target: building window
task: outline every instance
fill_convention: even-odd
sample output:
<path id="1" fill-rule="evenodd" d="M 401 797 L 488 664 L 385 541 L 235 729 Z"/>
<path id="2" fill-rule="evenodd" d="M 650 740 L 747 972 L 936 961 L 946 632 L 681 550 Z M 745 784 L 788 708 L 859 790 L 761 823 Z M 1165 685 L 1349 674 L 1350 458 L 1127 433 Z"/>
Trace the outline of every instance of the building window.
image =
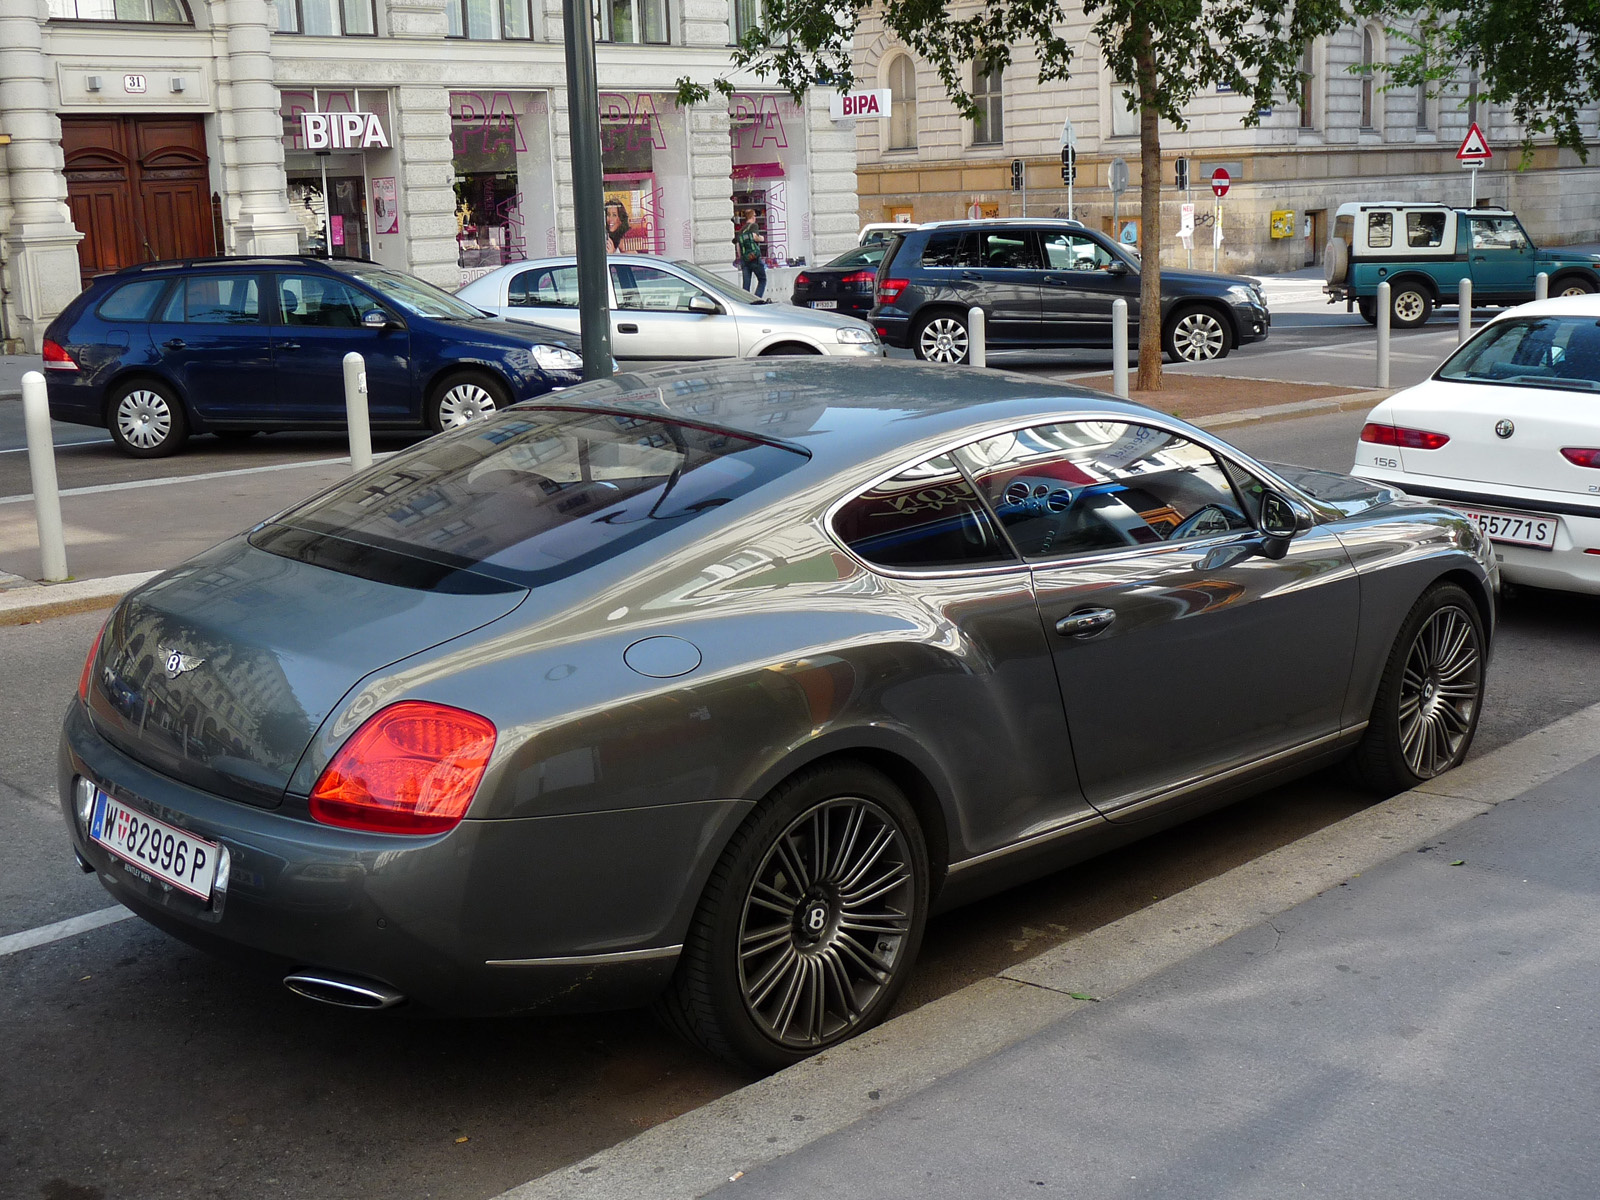
<path id="1" fill-rule="evenodd" d="M 446 0 L 447 36 L 475 40 L 529 39 L 533 36 L 529 0 Z"/>
<path id="2" fill-rule="evenodd" d="M 619 43 L 665 44 L 669 43 L 667 0 L 599 0 L 596 34 L 598 40 Z"/>
<path id="3" fill-rule="evenodd" d="M 759 28 L 761 21 L 761 0 L 733 0 L 733 16 L 732 27 L 733 39 L 735 43 L 741 42 L 747 34 Z"/>
<path id="4" fill-rule="evenodd" d="M 908 150 L 917 148 L 917 96 L 915 67 L 909 55 L 902 54 L 892 61 L 888 74 L 888 81 L 891 94 L 891 107 L 889 141 L 889 150 Z"/>
<path id="5" fill-rule="evenodd" d="M 373 36 L 376 32 L 374 0 L 277 0 L 279 32 L 319 36 Z"/>
<path id="6" fill-rule="evenodd" d="M 1360 70 L 1361 99 L 1360 126 L 1362 130 L 1370 131 L 1374 129 L 1375 105 L 1375 80 L 1374 75 L 1375 53 L 1375 37 L 1371 28 L 1367 28 L 1362 31 Z"/>
<path id="7" fill-rule="evenodd" d="M 1137 98 L 1134 90 L 1114 85 L 1111 94 L 1111 137 L 1131 137 L 1140 135 L 1140 112 Z"/>
<path id="8" fill-rule="evenodd" d="M 1303 130 L 1315 129 L 1314 95 L 1315 84 L 1314 51 L 1312 43 L 1306 43 L 1302 56 L 1299 71 L 1298 105 L 1299 109 L 1299 128 Z"/>
<path id="9" fill-rule="evenodd" d="M 1002 143 L 1004 139 L 1002 82 L 1003 67 L 997 66 L 985 72 L 981 63 L 973 63 L 973 98 L 979 111 L 978 119 L 973 123 L 973 145 L 990 145 Z"/>
<path id="10" fill-rule="evenodd" d="M 192 25 L 192 18 L 183 0 L 49 0 L 47 10 L 49 19 L 63 20 L 103 21 Z"/>

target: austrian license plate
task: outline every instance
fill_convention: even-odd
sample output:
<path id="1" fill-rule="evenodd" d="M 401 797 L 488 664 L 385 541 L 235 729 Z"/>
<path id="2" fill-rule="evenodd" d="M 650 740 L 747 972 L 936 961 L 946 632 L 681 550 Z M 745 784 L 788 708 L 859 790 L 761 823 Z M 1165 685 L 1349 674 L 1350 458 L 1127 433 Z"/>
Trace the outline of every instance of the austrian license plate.
<path id="1" fill-rule="evenodd" d="M 139 871 L 204 900 L 210 899 L 219 857 L 219 846 L 129 807 L 97 790 L 95 807 L 90 822 L 90 837 Z"/>
<path id="2" fill-rule="evenodd" d="M 814 301 L 810 302 L 810 307 L 817 309 L 836 310 L 839 303 L 835 300 L 822 300 L 820 301 Z"/>
<path id="3" fill-rule="evenodd" d="M 1553 550 L 1560 519 L 1550 515 L 1452 505 L 1475 524 L 1493 541 Z"/>

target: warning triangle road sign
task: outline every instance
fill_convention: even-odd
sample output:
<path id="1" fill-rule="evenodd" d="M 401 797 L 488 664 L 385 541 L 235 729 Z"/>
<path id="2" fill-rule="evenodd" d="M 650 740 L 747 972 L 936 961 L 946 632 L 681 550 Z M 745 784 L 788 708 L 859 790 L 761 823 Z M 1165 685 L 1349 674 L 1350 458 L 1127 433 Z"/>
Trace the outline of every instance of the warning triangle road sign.
<path id="1" fill-rule="evenodd" d="M 1484 160 L 1492 157 L 1492 152 L 1488 146 L 1485 136 L 1477 123 L 1473 121 L 1455 156 L 1461 160 Z"/>

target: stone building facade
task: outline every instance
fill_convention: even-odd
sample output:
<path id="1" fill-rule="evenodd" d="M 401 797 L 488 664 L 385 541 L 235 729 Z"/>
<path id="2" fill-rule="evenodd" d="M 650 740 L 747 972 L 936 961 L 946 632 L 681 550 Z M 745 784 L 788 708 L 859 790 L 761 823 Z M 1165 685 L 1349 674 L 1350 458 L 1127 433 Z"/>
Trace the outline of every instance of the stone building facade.
<path id="1" fill-rule="evenodd" d="M 1477 199 L 1512 207 L 1540 242 L 1561 243 L 1600 239 L 1600 168 L 1548 143 L 1537 147 L 1527 168 L 1519 169 L 1521 131 L 1479 98 L 1474 80 L 1461 79 L 1437 96 L 1385 85 L 1381 64 L 1405 48 L 1388 44 L 1382 27 L 1370 24 L 1318 39 L 1304 52 L 1298 92 L 1263 114 L 1259 127 L 1245 127 L 1246 99 L 1220 90 L 1194 99 L 1184 131 L 1163 123 L 1163 262 L 1210 268 L 1214 258 L 1224 269 L 1261 272 L 1293 270 L 1318 262 L 1340 203 L 1389 199 L 1468 203 L 1472 182 L 1454 157 L 1472 120 L 1485 131 L 1495 155 L 1477 180 Z M 969 86 L 990 119 L 978 124 L 958 116 L 931 67 L 889 36 L 878 19 L 863 23 L 856 40 L 856 86 L 893 92 L 889 119 L 857 122 L 858 188 L 862 221 L 931 220 L 976 215 L 1069 215 L 1059 156 L 1064 121 L 1070 118 L 1078 139 L 1078 174 L 1071 215 L 1095 227 L 1137 239 L 1141 181 L 1138 119 L 1107 70 L 1082 16 L 1068 31 L 1078 47 L 1069 81 L 1040 84 L 1032 48 L 1017 48 L 1013 64 L 989 78 L 968 74 Z M 1220 209 L 1222 244 L 1214 246 L 1218 208 L 1208 183 L 1218 167 L 1233 181 Z M 1119 157 L 1127 163 L 1131 182 L 1118 203 L 1110 193 L 1110 166 Z M 1183 203 L 1195 205 L 1196 231 L 1187 250 L 1177 237 Z M 1188 162 L 1191 184 L 1187 195 L 1175 186 L 1176 159 Z M 1011 163 L 1025 163 L 1026 193 L 1011 190 Z M 1600 138 L 1595 106 L 1583 124 L 1589 139 Z"/>
<path id="2" fill-rule="evenodd" d="M 94 274 L 140 261 L 205 254 L 303 253 L 368 257 L 452 288 L 507 261 L 573 251 L 574 235 L 560 0 L 0 0 L 0 340 L 36 351 L 43 328 Z M 853 244 L 857 231 L 853 125 L 830 120 L 825 94 L 798 104 L 776 90 L 757 88 L 681 110 L 674 103 L 676 80 L 686 75 L 706 83 L 729 68 L 729 46 L 749 8 L 732 0 L 606 0 L 597 7 L 597 55 L 609 224 L 621 249 L 688 259 L 726 271 L 733 261 L 734 208 L 757 211 L 772 266 L 829 256 Z"/>

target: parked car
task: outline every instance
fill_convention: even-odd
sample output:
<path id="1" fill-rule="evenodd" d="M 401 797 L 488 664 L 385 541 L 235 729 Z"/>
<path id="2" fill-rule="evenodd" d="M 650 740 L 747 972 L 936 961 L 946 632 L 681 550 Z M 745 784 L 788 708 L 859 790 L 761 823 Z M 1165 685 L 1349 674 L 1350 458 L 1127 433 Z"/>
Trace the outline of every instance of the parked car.
<path id="1" fill-rule="evenodd" d="M 915 227 L 908 222 L 870 222 L 862 226 L 858 238 L 858 246 L 864 246 L 889 243 L 896 236 Z"/>
<path id="2" fill-rule="evenodd" d="M 1371 411 L 1359 436 L 1353 474 L 1460 509 L 1492 539 L 1505 581 L 1600 594 L 1600 360 L 1600 296 L 1581 295 L 1528 304 L 1499 315 L 1453 353 L 1429 380 L 1385 399 Z"/>
<path id="3" fill-rule="evenodd" d="M 928 223 L 901 235 L 880 264 L 871 321 L 888 345 L 911 348 L 919 358 L 946 363 L 966 362 L 969 350 L 968 310 L 977 306 L 985 311 L 986 345 L 1002 349 L 1112 346 L 1112 305 L 1118 297 L 1128 301 L 1130 341 L 1136 340 L 1139 321 L 1140 264 L 1136 253 L 1072 220 L 989 220 Z M 1247 277 L 1162 268 L 1162 346 L 1175 360 L 1200 361 L 1224 357 L 1233 347 L 1268 337 L 1271 319 L 1258 281 Z"/>
<path id="4" fill-rule="evenodd" d="M 59 770 L 62 806 L 78 858 L 122 904 L 184 940 L 260 964 L 302 995 L 336 1004 L 486 1013 L 658 1004 L 676 1029 L 719 1056 L 769 1069 L 820 1051 L 883 1019 L 911 971 L 929 914 L 1053 870 L 1345 756 L 1380 790 L 1408 788 L 1461 762 L 1478 720 L 1494 615 L 1489 544 L 1460 514 L 1339 475 L 1265 465 L 1178 419 L 1083 389 L 904 362 L 823 360 L 683 365 L 596 381 L 425 441 L 137 588 L 118 604 L 91 649 L 65 723 Z"/>
<path id="5" fill-rule="evenodd" d="M 654 361 L 795 354 L 817 354 L 881 357 L 884 349 L 870 326 L 856 319 L 764 300 L 692 263 L 641 255 L 608 255 L 613 353 L 617 359 Z M 468 303 L 514 320 L 528 320 L 577 333 L 579 320 L 576 260 L 570 256 L 505 265 L 466 285 L 456 295 Z"/>
<path id="6" fill-rule="evenodd" d="M 150 263 L 99 277 L 47 327 L 42 346 L 53 419 L 107 428 L 119 450 L 139 458 L 174 454 L 192 432 L 244 437 L 262 430 L 342 428 L 346 420 L 342 358 L 352 350 L 364 355 L 371 424 L 376 428 L 450 428 L 507 405 L 581 380 L 582 358 L 574 336 L 547 327 L 533 328 L 495 319 L 417 278 L 361 260 L 294 257 L 233 257 Z"/>
<path id="7" fill-rule="evenodd" d="M 1457 305 L 1461 279 L 1471 278 L 1474 306 L 1516 305 L 1535 299 L 1537 273 L 1549 275 L 1549 295 L 1579 295 L 1600 291 L 1600 255 L 1537 248 L 1512 211 L 1496 206 L 1457 208 L 1440 204 L 1384 202 L 1340 205 L 1336 213 L 1333 233 L 1323 256 L 1329 302 L 1357 308 L 1369 323 L 1376 322 L 1378 286 L 1388 281 L 1393 325 L 1407 329 L 1425 324 L 1436 307 Z"/>
<path id="8" fill-rule="evenodd" d="M 792 302 L 799 307 L 836 311 L 841 315 L 867 319 L 873 306 L 877 268 L 887 250 L 887 243 L 877 242 L 855 248 L 820 266 L 807 268 L 797 274 L 793 283 Z"/>

